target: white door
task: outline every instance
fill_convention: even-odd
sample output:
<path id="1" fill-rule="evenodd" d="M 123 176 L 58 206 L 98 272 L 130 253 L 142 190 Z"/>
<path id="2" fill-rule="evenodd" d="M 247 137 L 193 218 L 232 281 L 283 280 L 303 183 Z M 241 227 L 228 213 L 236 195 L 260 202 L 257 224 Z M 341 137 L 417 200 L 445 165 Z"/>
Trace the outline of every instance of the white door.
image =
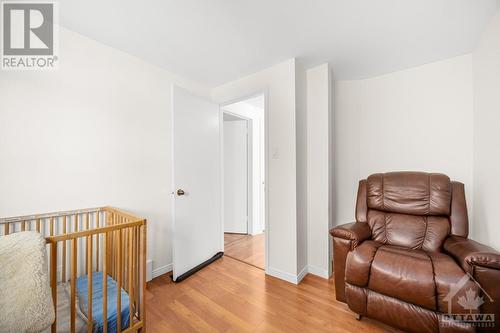
<path id="1" fill-rule="evenodd" d="M 239 233 L 246 234 L 248 231 L 248 135 L 248 124 L 247 120 L 237 118 L 224 121 L 223 133 L 224 143 L 223 157 L 224 163 L 224 231 L 230 233 Z"/>
<path id="2" fill-rule="evenodd" d="M 221 198 L 221 149 L 220 134 L 221 123 L 219 105 L 213 103 L 208 100 L 195 96 L 180 88 L 174 87 L 172 91 L 173 105 L 173 152 L 174 216 L 173 239 L 173 276 L 174 282 L 180 276 L 208 260 L 219 252 L 223 250 L 223 240 Z"/>

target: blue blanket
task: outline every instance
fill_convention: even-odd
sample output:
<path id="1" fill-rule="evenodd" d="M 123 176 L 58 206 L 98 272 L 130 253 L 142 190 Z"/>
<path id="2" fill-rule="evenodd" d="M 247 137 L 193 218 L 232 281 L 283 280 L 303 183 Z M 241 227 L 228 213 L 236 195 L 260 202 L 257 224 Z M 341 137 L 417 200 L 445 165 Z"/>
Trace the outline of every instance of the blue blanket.
<path id="1" fill-rule="evenodd" d="M 92 310 L 93 332 L 98 333 L 103 332 L 103 326 L 104 322 L 103 313 L 103 276 L 102 272 L 92 272 Z M 108 275 L 107 278 L 107 325 L 109 333 L 113 333 L 117 332 L 117 285 L 115 280 Z M 87 310 L 88 308 L 88 276 L 85 275 L 78 278 L 76 286 L 79 300 L 80 308 L 85 315 L 88 316 Z M 123 330 L 129 326 L 130 313 L 129 304 L 129 296 L 125 290 L 121 289 L 121 329 Z"/>

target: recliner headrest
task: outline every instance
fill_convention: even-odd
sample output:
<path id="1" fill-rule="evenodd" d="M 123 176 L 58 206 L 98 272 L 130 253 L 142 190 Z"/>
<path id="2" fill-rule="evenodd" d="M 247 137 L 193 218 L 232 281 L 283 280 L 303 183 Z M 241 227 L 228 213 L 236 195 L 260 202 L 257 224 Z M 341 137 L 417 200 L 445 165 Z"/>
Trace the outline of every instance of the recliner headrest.
<path id="1" fill-rule="evenodd" d="M 391 172 L 373 174 L 367 178 L 367 202 L 368 208 L 388 212 L 417 215 L 430 216 L 449 216 L 451 208 L 451 183 L 449 177 L 443 174 L 418 172 Z"/>

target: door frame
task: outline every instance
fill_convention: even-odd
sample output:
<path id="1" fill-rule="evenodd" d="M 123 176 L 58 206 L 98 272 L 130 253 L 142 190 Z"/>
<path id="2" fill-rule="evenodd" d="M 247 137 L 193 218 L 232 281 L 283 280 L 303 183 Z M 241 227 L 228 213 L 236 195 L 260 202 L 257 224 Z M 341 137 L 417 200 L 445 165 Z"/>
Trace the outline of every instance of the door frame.
<path id="1" fill-rule="evenodd" d="M 269 160 L 270 162 L 269 153 L 269 104 L 269 89 L 260 90 L 256 90 L 252 93 L 246 94 L 234 99 L 229 100 L 219 104 L 220 120 L 220 126 L 223 127 L 223 108 L 226 106 L 247 100 L 259 96 L 263 95 L 264 99 L 264 170 L 265 168 L 264 177 L 264 199 L 265 211 L 264 215 L 265 217 L 264 226 L 265 248 L 265 273 L 268 274 L 269 270 L 269 239 L 270 231 L 269 208 Z M 221 178 L 222 198 L 224 198 L 224 170 L 223 163 L 224 153 L 221 149 L 221 160 L 222 165 L 221 170 Z M 224 200 L 221 200 L 222 206 L 222 217 L 221 222 L 222 226 L 222 230 L 224 230 Z M 222 150 L 223 140 L 223 130 L 220 130 L 221 137 L 220 141 Z M 222 236 L 221 248 L 224 249 L 224 232 Z"/>
<path id="2" fill-rule="evenodd" d="M 222 104 L 220 108 L 222 111 L 221 117 L 223 118 L 224 114 L 228 114 L 241 119 L 243 121 L 245 121 L 247 134 L 247 142 L 246 146 L 247 152 L 246 175 L 247 189 L 246 216 L 246 235 L 250 234 L 251 227 L 253 227 L 253 214 L 252 217 L 251 223 L 249 217 L 250 211 L 250 207 L 253 207 L 253 203 L 251 199 L 253 195 L 252 190 L 253 188 L 251 182 L 251 174 L 253 171 L 252 162 L 253 164 L 253 155 L 252 153 L 253 145 L 248 134 L 249 134 L 249 126 L 251 119 L 231 112 L 222 110 L 222 108 Z M 222 119 L 221 135 L 221 141 L 222 143 L 221 148 L 222 162 L 221 166 L 222 172 L 221 182 L 222 188 L 222 200 L 223 202 L 222 209 L 224 209 L 224 200 L 225 202 L 224 191 L 225 180 L 224 159 L 225 154 L 224 149 L 224 119 Z M 222 218 L 223 222 L 223 231 L 225 234 L 225 217 L 223 212 Z"/>

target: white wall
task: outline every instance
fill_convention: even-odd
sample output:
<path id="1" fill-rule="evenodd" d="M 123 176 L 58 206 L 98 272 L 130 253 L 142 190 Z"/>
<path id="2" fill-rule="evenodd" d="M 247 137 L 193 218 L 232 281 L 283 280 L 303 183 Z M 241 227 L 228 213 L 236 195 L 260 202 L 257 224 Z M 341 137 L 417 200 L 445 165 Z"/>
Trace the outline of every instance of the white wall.
<path id="1" fill-rule="evenodd" d="M 250 199 L 249 216 L 249 228 L 248 232 L 253 235 L 259 234 L 263 232 L 265 225 L 265 195 L 264 191 L 265 175 L 265 170 L 264 157 L 265 153 L 264 126 L 264 111 L 263 109 L 242 101 L 222 107 L 223 109 L 232 113 L 243 117 L 249 120 L 249 135 L 251 154 L 251 172 L 249 176 L 252 189 L 251 190 L 252 194 Z M 264 100 L 264 95 L 261 95 L 262 101 Z"/>
<path id="2" fill-rule="evenodd" d="M 326 227 L 313 221 L 324 221 L 324 185 L 321 180 L 332 179 L 324 171 L 327 155 L 319 152 L 325 150 L 325 123 L 318 121 L 325 117 L 325 93 L 316 96 L 324 86 L 324 70 L 310 71 L 306 113 L 304 70 L 293 59 L 212 90 L 174 75 L 131 56 L 61 28 L 61 61 L 59 70 L 54 72 L 0 72 L 0 216 L 7 216 L 106 205 L 114 205 L 147 217 L 149 221 L 149 255 L 157 272 L 166 272 L 171 262 L 171 214 L 170 210 L 171 174 L 171 115 L 170 86 L 175 83 L 199 95 L 210 96 L 218 102 L 223 103 L 265 91 L 267 95 L 269 138 L 269 178 L 267 185 L 269 200 L 269 244 L 268 273 L 293 282 L 298 282 L 306 264 L 324 263 L 325 246 L 322 242 Z M 469 207 L 474 206 L 471 236 L 499 248 L 498 240 L 493 236 L 500 231 L 494 215 L 500 178 L 495 176 L 498 145 L 499 100 L 498 96 L 500 20 L 498 15 L 486 31 L 475 53 L 365 80 L 336 82 L 334 89 L 334 207 L 334 224 L 352 222 L 358 180 L 374 172 L 394 170 L 422 170 L 443 172 L 465 183 Z M 321 200 L 310 202 L 316 188 L 322 192 Z M 323 110 L 317 119 L 314 110 Z M 472 66 L 474 62 L 474 89 Z"/>
<path id="3" fill-rule="evenodd" d="M 0 79 L 0 216 L 7 216 L 106 205 L 116 206 L 149 218 L 149 256 L 153 261 L 153 269 L 157 274 L 166 272 L 172 267 L 170 194 L 172 190 L 171 111 L 171 84 L 177 84 L 201 96 L 212 96 L 216 101 L 225 102 L 260 92 L 268 93 L 269 159 L 269 179 L 267 183 L 269 198 L 269 273 L 291 281 L 297 281 L 297 238 L 295 84 L 295 59 L 287 61 L 255 74 L 211 90 L 205 87 L 173 75 L 134 57 L 62 28 L 59 41 L 61 48 L 59 70 L 52 72 L 1 72 Z"/>
<path id="4" fill-rule="evenodd" d="M 304 67 L 301 63 L 296 61 L 295 72 L 295 88 L 296 110 L 296 148 L 297 152 L 296 157 L 296 179 L 297 223 L 297 269 L 299 280 L 307 274 L 308 270 L 308 227 L 307 223 L 308 213 L 308 204 L 307 200 L 308 188 L 307 178 L 308 174 L 307 151 L 308 148 L 307 143 L 307 133 L 308 129 L 307 124 L 308 120 L 307 115 L 307 80 L 306 71 Z"/>
<path id="5" fill-rule="evenodd" d="M 365 80 L 353 81 L 340 81 L 335 83 L 335 147 L 335 204 L 336 208 L 335 223 L 341 224 L 353 221 L 358 180 L 365 178 L 372 173 L 402 170 L 414 170 L 442 172 L 454 179 L 465 183 L 469 208 L 472 209 L 472 173 L 473 161 L 472 132 L 473 110 L 472 63 L 471 54 L 454 58 Z"/>
<path id="6" fill-rule="evenodd" d="M 498 171 L 500 160 L 500 35 L 500 10 L 485 30 L 479 43 L 473 55 L 474 77 L 474 207 L 472 234 L 476 239 L 500 250 L 500 224 L 498 220 L 498 204 L 500 200 L 500 175 Z"/>
<path id="7" fill-rule="evenodd" d="M 293 282 L 297 280 L 297 248 L 296 187 L 296 151 L 295 106 L 295 60 L 292 59 L 262 71 L 215 88 L 212 92 L 213 99 L 220 103 L 225 103 L 253 95 L 263 91 L 267 91 L 266 124 L 268 131 L 268 162 L 267 193 L 269 206 L 267 227 L 268 257 L 266 261 L 267 273 Z"/>
<path id="8" fill-rule="evenodd" d="M 330 84 L 330 69 L 327 63 L 307 70 L 307 200 L 307 240 L 308 272 L 327 278 L 331 272 L 331 263 L 329 247 L 330 239 L 329 235 L 331 203 L 330 193 L 331 177 L 330 144 L 331 121 L 330 92 L 332 88 Z"/>
<path id="9" fill-rule="evenodd" d="M 26 71 L 1 71 L 0 79 L 0 217 L 108 205 L 117 206 L 148 218 L 148 256 L 153 259 L 153 268 L 160 272 L 165 271 L 171 262 L 171 213 L 170 209 L 171 173 L 171 108 L 170 87 L 174 82 L 200 95 L 208 95 L 208 89 L 174 76 L 163 70 L 123 53 L 61 28 L 60 33 L 60 68 L 54 72 Z"/>

